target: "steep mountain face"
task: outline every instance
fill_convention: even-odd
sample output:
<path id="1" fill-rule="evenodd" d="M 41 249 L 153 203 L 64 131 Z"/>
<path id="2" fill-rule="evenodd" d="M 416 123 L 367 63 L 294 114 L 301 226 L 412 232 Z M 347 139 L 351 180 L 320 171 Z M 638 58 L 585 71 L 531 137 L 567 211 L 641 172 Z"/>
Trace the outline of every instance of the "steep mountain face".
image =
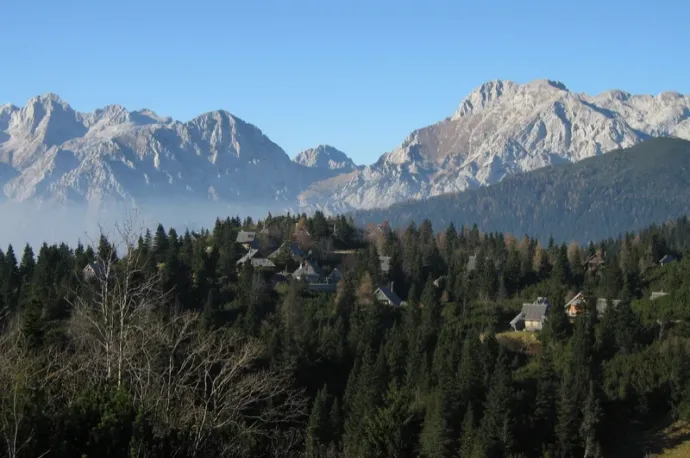
<path id="1" fill-rule="evenodd" d="M 627 149 L 613 151 L 575 163 L 556 165 L 509 177 L 494 185 L 430 198 L 423 201 L 411 201 L 397 204 L 385 209 L 360 210 L 352 213 L 355 222 L 362 224 L 385 221 L 397 228 L 404 228 L 413 221 L 418 222 L 426 218 L 430 219 L 436 230 L 444 230 L 452 221 L 457 227 L 477 225 L 484 232 L 508 232 L 519 238 L 526 234 L 537 236 L 545 243 L 551 235 L 559 242 L 599 240 L 686 215 L 690 212 L 690 142 L 673 138 L 653 138 Z"/>
<path id="2" fill-rule="evenodd" d="M 353 170 L 357 168 L 356 164 L 343 152 L 329 145 L 319 145 L 318 147 L 305 150 L 298 154 L 293 160 L 297 163 L 307 167 L 320 169 L 337 171 L 345 173 Z"/>
<path id="3" fill-rule="evenodd" d="M 7 105 L 0 107 L 0 185 L 6 197 L 14 201 L 51 201 L 84 203 L 100 205 L 106 202 L 154 202 L 158 199 L 186 202 L 211 201 L 272 206 L 278 208 L 291 204 L 299 192 L 312 182 L 332 176 L 333 172 L 328 173 L 293 162 L 284 151 L 254 126 L 224 111 L 209 112 L 184 123 L 159 116 L 147 110 L 131 112 L 116 104 L 90 113 L 78 113 L 54 94 L 32 98 L 23 108 Z"/>
<path id="4" fill-rule="evenodd" d="M 655 96 L 630 94 L 615 90 L 593 96 L 571 92 L 562 83 L 546 80 L 540 80 L 521 85 L 510 81 L 494 81 L 486 83 L 472 92 L 460 105 L 452 116 L 438 123 L 413 132 L 400 146 L 383 156 L 374 164 L 357 171 L 314 184 L 299 196 L 302 210 L 321 209 L 334 212 L 383 207 L 405 200 L 425 198 L 496 183 L 508 176 L 554 164 L 574 162 L 612 150 L 629 147 L 653 136 L 671 136 L 690 139 L 690 97 L 668 92 Z"/>
<path id="5" fill-rule="evenodd" d="M 611 91 L 594 96 L 571 92 L 562 83 L 540 80 L 521 85 L 508 81 L 490 81 L 466 96 L 453 115 L 440 122 L 413 132 L 402 144 L 370 166 L 358 167 L 340 150 L 324 145 L 300 153 L 294 160 L 254 126 L 224 111 L 209 112 L 183 123 L 147 110 L 129 111 L 115 104 L 91 113 L 79 113 L 53 93 L 33 98 L 23 107 L 0 105 L 0 201 L 86 203 L 99 207 L 104 203 L 187 202 L 213 202 L 254 209 L 259 213 L 270 210 L 345 212 L 350 210 L 385 207 L 398 202 L 460 191 L 501 182 L 505 177 L 555 164 L 576 162 L 614 149 L 629 147 L 651 137 L 668 136 L 690 139 L 690 97 L 668 92 L 653 96 Z"/>

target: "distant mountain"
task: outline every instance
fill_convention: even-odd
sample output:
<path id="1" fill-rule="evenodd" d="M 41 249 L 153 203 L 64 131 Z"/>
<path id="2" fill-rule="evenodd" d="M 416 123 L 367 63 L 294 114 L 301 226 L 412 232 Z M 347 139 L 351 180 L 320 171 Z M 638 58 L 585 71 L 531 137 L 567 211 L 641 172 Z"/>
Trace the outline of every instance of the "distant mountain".
<path id="1" fill-rule="evenodd" d="M 538 80 L 522 85 L 509 81 L 492 81 L 482 85 L 466 97 L 452 116 L 438 123 L 413 132 L 399 147 L 384 155 L 374 164 L 357 171 L 314 184 L 299 196 L 302 210 L 319 209 L 335 212 L 357 209 L 379 208 L 410 199 L 419 199 L 494 184 L 509 176 L 550 165 L 574 162 L 612 150 L 632 146 L 652 137 L 673 136 L 690 140 L 690 97 L 672 92 L 657 95 L 633 95 L 616 89 L 594 96 L 569 91 L 564 84 L 548 80 Z"/>
<path id="2" fill-rule="evenodd" d="M 399 147 L 381 156 L 374 164 L 358 167 L 342 152 L 326 144 L 300 153 L 293 160 L 257 127 L 223 110 L 206 113 L 184 123 L 146 110 L 129 111 L 116 104 L 88 113 L 77 112 L 54 93 L 32 98 L 24 107 L 0 105 L 0 201 L 77 203 L 100 208 L 110 203 L 155 207 L 159 202 L 228 205 L 236 212 L 259 214 L 286 210 L 310 212 L 320 208 L 328 213 L 385 207 L 398 202 L 467 190 L 500 182 L 504 178 L 549 165 L 570 163 L 614 149 L 630 147 L 652 137 L 673 136 L 690 140 L 690 97 L 668 92 L 653 96 L 611 91 L 595 96 L 571 92 L 562 84 L 544 79 L 521 85 L 510 81 L 494 81 L 483 84 L 464 99 L 453 115 L 438 123 L 413 132 Z"/>
<path id="3" fill-rule="evenodd" d="M 299 164 L 308 167 L 343 172 L 349 172 L 357 168 L 356 164 L 343 152 L 329 145 L 319 145 L 318 147 L 305 150 L 298 154 L 293 160 Z"/>
<path id="4" fill-rule="evenodd" d="M 477 224 L 482 231 L 507 231 L 518 237 L 528 233 L 546 240 L 551 235 L 558 241 L 568 242 L 574 240 L 584 243 L 590 240 L 598 240 L 658 223 L 690 213 L 690 142 L 678 139 L 659 138 L 649 140 L 627 149 L 618 150 L 570 164 L 552 166 L 507 178 L 497 184 L 468 191 L 397 204 L 387 209 L 358 211 L 353 214 L 355 221 L 361 223 L 388 221 L 395 227 L 404 227 L 411 222 L 429 218 L 437 230 L 444 230 L 451 221 L 457 226 Z"/>
<path id="5" fill-rule="evenodd" d="M 10 105 L 0 106 L 0 185 L 5 196 L 13 201 L 88 203 L 98 206 L 110 202 L 218 202 L 281 208 L 291 205 L 299 192 L 313 182 L 327 178 L 338 172 L 305 166 L 292 161 L 284 151 L 257 128 L 225 111 L 208 112 L 185 123 L 159 116 L 149 110 L 129 111 L 119 105 L 111 105 L 91 113 L 78 113 L 54 93 L 33 98 L 22 108 Z"/>

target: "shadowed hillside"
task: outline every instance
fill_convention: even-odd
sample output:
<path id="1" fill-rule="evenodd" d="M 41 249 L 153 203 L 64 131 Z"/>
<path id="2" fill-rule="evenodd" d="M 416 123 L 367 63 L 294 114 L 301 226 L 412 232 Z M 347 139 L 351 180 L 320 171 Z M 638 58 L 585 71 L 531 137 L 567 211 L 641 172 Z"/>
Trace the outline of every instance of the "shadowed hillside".
<path id="1" fill-rule="evenodd" d="M 669 138 L 655 138 L 628 149 L 619 150 L 571 164 L 546 167 L 529 173 L 508 178 L 495 185 L 465 192 L 434 197 L 423 201 L 412 201 L 395 205 L 390 208 L 356 212 L 353 219 L 360 223 L 387 220 L 396 228 L 428 217 L 435 227 L 445 227 L 451 222 L 459 226 L 477 224 L 482 231 L 504 231 L 519 235 L 528 233 L 545 240 L 550 236 L 560 241 L 576 240 L 583 242 L 609 237 L 686 214 L 690 207 L 690 142 Z"/>

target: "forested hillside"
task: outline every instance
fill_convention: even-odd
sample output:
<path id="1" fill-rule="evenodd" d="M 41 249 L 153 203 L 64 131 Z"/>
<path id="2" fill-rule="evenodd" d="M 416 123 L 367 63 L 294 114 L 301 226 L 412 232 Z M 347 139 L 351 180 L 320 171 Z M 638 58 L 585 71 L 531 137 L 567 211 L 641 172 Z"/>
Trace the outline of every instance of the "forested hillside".
<path id="1" fill-rule="evenodd" d="M 393 205 L 389 208 L 357 212 L 352 215 L 358 223 L 387 220 L 395 227 L 404 227 L 411 222 L 427 218 L 436 226 L 443 227 L 452 222 L 457 225 L 475 223 L 484 231 L 504 231 L 521 236 L 527 234 L 543 241 L 552 236 L 558 241 L 586 243 L 677 218 L 690 212 L 690 142 L 669 138 L 654 138 L 628 149 L 616 151 L 571 164 L 546 167 L 532 172 L 509 177 L 497 184 L 464 192 Z"/>
<path id="2" fill-rule="evenodd" d="M 382 223 L 359 232 L 346 217 L 329 219 L 319 212 L 314 217 L 270 216 L 263 220 L 219 219 L 212 230 L 181 234 L 162 228 L 140 234 L 128 223 L 117 233 L 104 235 L 92 245 L 5 248 L 0 256 L 0 455 L 15 457 L 298 457 L 643 457 L 661 450 L 659 442 L 646 441 L 657 431 L 690 419 L 690 277 L 690 223 L 686 218 L 587 246 L 548 243 L 496 233 L 482 233 L 475 227 L 435 227 L 426 219 L 397 232 Z M 509 331 L 512 318 L 540 296 L 551 303 L 541 332 Z M 580 313 L 569 320 L 563 307 L 580 291 L 585 299 Z M 615 304 L 597 313 L 596 298 Z M 329 293 L 330 278 L 341 278 Z M 669 293 L 652 300 L 651 292 Z"/>

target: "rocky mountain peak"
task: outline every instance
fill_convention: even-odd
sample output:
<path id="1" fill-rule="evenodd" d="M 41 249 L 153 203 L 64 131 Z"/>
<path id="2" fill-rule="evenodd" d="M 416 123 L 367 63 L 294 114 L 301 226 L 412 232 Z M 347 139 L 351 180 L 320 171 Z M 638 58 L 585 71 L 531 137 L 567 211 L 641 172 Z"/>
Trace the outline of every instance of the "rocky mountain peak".
<path id="1" fill-rule="evenodd" d="M 312 168 L 317 168 L 329 170 L 335 170 L 350 171 L 356 168 L 355 163 L 343 152 L 330 145 L 321 144 L 316 147 L 305 150 L 299 153 L 293 160 L 295 162 L 304 166 Z"/>
<path id="2" fill-rule="evenodd" d="M 451 119 L 457 119 L 464 116 L 478 112 L 484 109 L 488 108 L 494 104 L 505 95 L 509 96 L 515 93 L 519 85 L 513 81 L 507 80 L 493 80 L 485 83 L 474 90 L 463 100 Z"/>
<path id="3" fill-rule="evenodd" d="M 402 201 L 461 191 L 479 186 L 495 184 L 508 176 L 555 164 L 573 162 L 637 144 L 651 137 L 672 136 L 690 140 L 690 97 L 667 91 L 657 96 L 633 95 L 617 90 L 595 96 L 572 92 L 560 81 L 541 79 L 522 84 L 507 80 L 490 81 L 473 90 L 463 101 L 453 116 L 437 123 L 414 131 L 394 150 L 385 154 L 374 164 L 365 168 L 356 176 L 341 180 L 330 180 L 327 186 L 313 186 L 301 195 L 302 209 L 317 208 L 324 209 L 324 201 L 335 212 L 366 208 L 384 207 Z"/>

